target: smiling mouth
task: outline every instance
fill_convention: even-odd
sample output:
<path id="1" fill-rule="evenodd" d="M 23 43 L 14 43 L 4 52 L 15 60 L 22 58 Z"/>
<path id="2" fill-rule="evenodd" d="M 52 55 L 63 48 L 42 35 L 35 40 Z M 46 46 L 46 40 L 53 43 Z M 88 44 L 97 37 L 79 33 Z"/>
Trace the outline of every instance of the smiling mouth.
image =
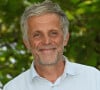
<path id="1" fill-rule="evenodd" d="M 49 52 L 54 52 L 52 51 L 56 50 L 56 48 L 45 48 L 41 49 L 38 51 L 46 53 Z"/>

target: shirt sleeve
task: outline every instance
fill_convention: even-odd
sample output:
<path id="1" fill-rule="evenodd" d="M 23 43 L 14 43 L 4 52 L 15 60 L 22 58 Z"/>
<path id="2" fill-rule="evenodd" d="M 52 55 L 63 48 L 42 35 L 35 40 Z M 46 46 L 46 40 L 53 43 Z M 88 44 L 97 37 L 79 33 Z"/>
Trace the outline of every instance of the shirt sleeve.
<path id="1" fill-rule="evenodd" d="M 3 88 L 3 90 L 21 90 L 13 83 L 15 82 L 8 82 Z"/>
<path id="2" fill-rule="evenodd" d="M 97 75 L 96 81 L 97 79 L 97 90 L 100 90 L 100 71 L 98 69 L 97 73 L 96 77 Z"/>

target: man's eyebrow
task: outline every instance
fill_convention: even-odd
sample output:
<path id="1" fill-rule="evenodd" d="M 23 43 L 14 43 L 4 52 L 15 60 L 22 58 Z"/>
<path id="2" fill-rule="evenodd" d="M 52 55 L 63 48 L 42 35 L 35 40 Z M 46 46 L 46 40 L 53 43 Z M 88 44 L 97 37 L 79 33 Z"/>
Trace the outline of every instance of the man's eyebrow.
<path id="1" fill-rule="evenodd" d="M 33 33 L 41 33 L 41 31 L 39 30 L 33 30 L 32 34 Z"/>

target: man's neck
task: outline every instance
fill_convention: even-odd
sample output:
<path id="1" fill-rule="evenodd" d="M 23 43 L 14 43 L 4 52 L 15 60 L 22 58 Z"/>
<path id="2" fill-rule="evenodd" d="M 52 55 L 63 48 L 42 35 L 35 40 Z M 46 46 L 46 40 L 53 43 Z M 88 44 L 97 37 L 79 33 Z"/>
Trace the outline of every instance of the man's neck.
<path id="1" fill-rule="evenodd" d="M 61 61 L 60 61 L 55 65 L 50 66 L 36 65 L 35 66 L 37 72 L 41 77 L 45 78 L 53 83 L 56 81 L 59 76 L 61 76 L 64 71 L 64 65 L 65 67 L 64 62 L 63 60 Z"/>

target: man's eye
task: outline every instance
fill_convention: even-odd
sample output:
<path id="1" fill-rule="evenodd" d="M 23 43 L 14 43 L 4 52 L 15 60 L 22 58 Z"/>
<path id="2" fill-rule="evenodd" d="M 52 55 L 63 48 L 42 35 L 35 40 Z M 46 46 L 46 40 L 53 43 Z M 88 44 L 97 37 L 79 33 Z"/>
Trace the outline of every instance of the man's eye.
<path id="1" fill-rule="evenodd" d="M 55 35 L 54 36 L 58 34 L 57 32 L 51 32 L 51 35 Z"/>
<path id="2" fill-rule="evenodd" d="M 37 33 L 32 36 L 35 38 L 41 36 L 39 35 L 41 34 Z"/>

